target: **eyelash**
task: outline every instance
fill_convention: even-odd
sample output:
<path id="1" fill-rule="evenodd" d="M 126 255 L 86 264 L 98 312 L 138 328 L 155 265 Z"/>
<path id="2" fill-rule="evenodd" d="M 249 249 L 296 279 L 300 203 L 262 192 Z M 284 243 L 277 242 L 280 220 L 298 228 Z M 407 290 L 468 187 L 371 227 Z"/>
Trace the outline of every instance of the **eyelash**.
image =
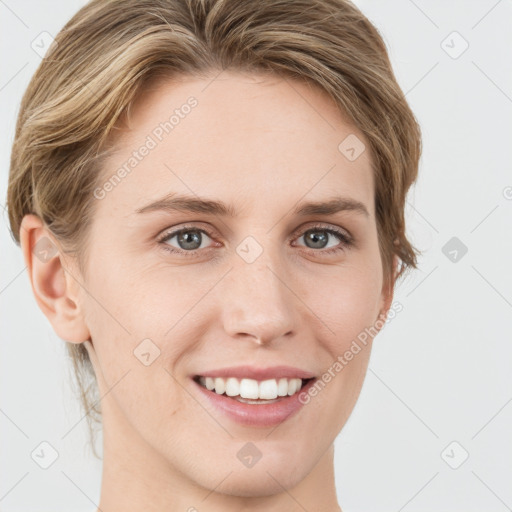
<path id="1" fill-rule="evenodd" d="M 350 248 L 354 245 L 354 241 L 349 235 L 342 231 L 331 227 L 327 227 L 322 224 L 316 224 L 316 225 L 309 227 L 299 234 L 299 237 L 304 235 L 307 231 L 324 231 L 336 237 L 340 240 L 340 244 L 332 248 L 324 250 L 320 249 L 308 249 L 311 251 L 320 253 L 324 255 L 330 255 Z M 164 233 L 157 241 L 161 245 L 163 250 L 167 251 L 173 254 L 183 254 L 191 258 L 198 256 L 201 251 L 200 249 L 195 249 L 190 251 L 180 250 L 165 243 L 175 236 L 188 231 L 197 231 L 205 234 L 212 239 L 214 238 L 207 230 L 201 229 L 196 226 L 185 226 L 180 229 Z"/>

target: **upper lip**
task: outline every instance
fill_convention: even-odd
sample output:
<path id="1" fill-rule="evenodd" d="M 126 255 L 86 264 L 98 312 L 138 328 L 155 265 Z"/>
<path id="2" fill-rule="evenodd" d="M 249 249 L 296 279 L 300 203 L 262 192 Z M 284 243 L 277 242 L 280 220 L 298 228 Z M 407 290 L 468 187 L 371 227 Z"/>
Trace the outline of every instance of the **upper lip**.
<path id="1" fill-rule="evenodd" d="M 211 377 L 223 377 L 221 378 L 233 377 L 241 379 L 246 378 L 257 380 L 275 379 L 284 378 L 297 378 L 306 379 L 315 378 L 314 374 L 308 371 L 293 367 L 284 365 L 269 367 L 256 367 L 247 365 L 245 366 L 239 366 L 206 371 L 198 373 L 196 376 Z"/>

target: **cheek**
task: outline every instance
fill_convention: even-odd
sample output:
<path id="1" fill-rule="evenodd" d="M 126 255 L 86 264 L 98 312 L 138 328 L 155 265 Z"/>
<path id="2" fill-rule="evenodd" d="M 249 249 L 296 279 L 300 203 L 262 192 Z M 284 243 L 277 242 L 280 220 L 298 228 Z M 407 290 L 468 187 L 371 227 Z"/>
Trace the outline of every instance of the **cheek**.
<path id="1" fill-rule="evenodd" d="M 347 345 L 361 333 L 374 324 L 377 318 L 382 285 L 380 273 L 369 268 L 344 267 L 336 269 L 328 278 L 324 276 L 316 280 L 315 287 L 310 287 L 310 291 L 307 295 L 308 304 L 325 326 L 326 337 L 332 350 L 338 353 L 345 350 Z"/>
<path id="2" fill-rule="evenodd" d="M 363 385 L 372 346 L 372 328 L 375 324 L 378 314 L 382 283 L 377 260 L 374 265 L 361 260 L 356 264 L 337 268 L 326 280 L 325 276 L 319 281 L 323 286 L 308 294 L 313 304 L 311 310 L 321 312 L 321 321 L 330 328 L 322 330 L 327 334 L 319 338 L 330 358 L 325 361 L 323 374 L 316 386 L 317 390 L 311 398 L 322 412 L 329 417 L 328 425 L 340 428 L 344 425 L 352 411 Z"/>
<path id="3" fill-rule="evenodd" d="M 165 268 L 160 265 L 153 265 L 151 269 L 143 267 L 140 261 L 124 259 L 119 265 L 115 257 L 109 261 L 105 258 L 97 264 L 97 270 L 87 285 L 91 296 L 89 304 L 94 313 L 91 317 L 102 332 L 98 332 L 99 336 L 115 334 L 117 338 L 125 338 L 134 343 L 146 338 L 161 338 L 186 312 L 188 302 L 201 292 L 197 284 L 191 281 L 187 287 L 186 279 L 181 279 L 180 270 L 173 268 Z"/>
<path id="4" fill-rule="evenodd" d="M 86 297 L 87 322 L 108 389 L 128 372 L 127 382 L 139 383 L 127 395 L 123 393 L 120 397 L 129 396 L 133 399 L 152 395 L 147 407 L 156 396 L 150 389 L 156 390 L 169 400 L 171 389 L 177 385 L 166 370 L 172 371 L 180 360 L 184 358 L 199 335 L 197 325 L 203 322 L 204 310 L 200 302 L 219 278 L 211 275 L 207 278 L 194 278 L 194 272 L 155 264 L 149 270 L 134 261 L 130 264 L 115 265 L 105 257 L 102 261 L 98 260 L 97 271 L 85 285 L 89 293 Z"/>
<path id="5" fill-rule="evenodd" d="M 87 303 L 88 323 L 101 371 L 98 381 L 101 395 L 107 398 L 109 406 L 105 407 L 105 412 L 119 411 L 133 427 L 147 439 L 152 439 L 156 425 L 165 425 L 166 429 L 162 436 L 169 434 L 185 421 L 180 411 L 186 410 L 185 396 L 172 373 L 172 364 L 180 359 L 187 337 L 174 335 L 181 327 L 179 321 L 191 306 L 174 290 L 171 273 L 168 278 L 151 279 L 151 275 L 141 276 L 136 273 L 126 274 L 124 269 L 114 267 L 108 278 L 99 274 L 86 286 L 90 293 Z M 173 446 L 175 437 L 169 436 L 169 446 Z M 176 331 L 171 329 L 177 324 Z M 109 286 L 101 285 L 102 281 Z"/>

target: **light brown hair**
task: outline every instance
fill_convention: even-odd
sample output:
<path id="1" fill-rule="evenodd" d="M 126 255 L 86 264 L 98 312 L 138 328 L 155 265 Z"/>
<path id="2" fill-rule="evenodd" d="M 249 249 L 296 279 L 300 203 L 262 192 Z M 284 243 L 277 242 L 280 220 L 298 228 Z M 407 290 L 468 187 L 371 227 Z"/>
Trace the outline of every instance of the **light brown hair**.
<path id="1" fill-rule="evenodd" d="M 19 245 L 21 220 L 25 214 L 32 213 L 40 216 L 67 253 L 75 255 L 84 277 L 87 258 L 87 236 L 96 201 L 92 192 L 101 182 L 102 162 L 112 144 L 115 128 L 151 80 L 183 74 L 198 76 L 215 76 L 222 70 L 266 72 L 311 83 L 331 96 L 347 119 L 362 132 L 369 142 L 373 164 L 376 221 L 385 282 L 394 284 L 409 268 L 416 268 L 418 252 L 406 238 L 404 213 L 407 191 L 416 179 L 421 149 L 420 128 L 395 78 L 383 39 L 372 23 L 349 0 L 93 0 L 77 12 L 56 37 L 55 42 L 35 73 L 22 99 L 12 151 L 7 202 L 12 235 Z M 82 403 L 89 417 L 101 418 L 94 373 L 87 351 L 82 344 L 67 343 Z M 393 255 L 400 257 L 400 271 L 393 276 Z"/>

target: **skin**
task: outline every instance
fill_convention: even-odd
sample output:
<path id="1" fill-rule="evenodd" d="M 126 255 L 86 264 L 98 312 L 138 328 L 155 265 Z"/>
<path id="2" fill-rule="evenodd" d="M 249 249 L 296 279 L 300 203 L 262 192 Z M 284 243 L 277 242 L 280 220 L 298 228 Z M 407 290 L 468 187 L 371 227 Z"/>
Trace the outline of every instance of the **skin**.
<path id="1" fill-rule="evenodd" d="M 154 128 L 193 95 L 199 103 L 116 187 L 97 203 L 87 248 L 89 257 L 85 275 L 80 275 L 75 260 L 59 252 L 46 263 L 33 256 L 32 248 L 43 235 L 59 243 L 34 214 L 23 218 L 21 241 L 35 298 L 60 338 L 73 343 L 85 342 L 97 375 L 103 416 L 104 464 L 99 510 L 150 511 L 340 511 L 334 481 L 333 444 L 357 402 L 367 368 L 372 339 L 301 411 L 276 427 L 241 426 L 207 404 L 190 376 L 206 370 L 244 364 L 263 367 L 284 364 L 308 370 L 320 377 L 348 349 L 355 338 L 391 308 L 392 288 L 384 285 L 374 208 L 374 188 L 369 149 L 350 162 L 337 147 L 350 134 L 356 134 L 369 147 L 363 135 L 348 124 L 325 93 L 306 84 L 277 77 L 225 71 L 215 79 L 185 77 L 157 84 L 137 101 L 104 169 L 106 179 L 140 147 Z M 221 200 L 237 209 L 233 218 L 201 213 L 163 212 L 136 214 L 135 210 L 171 192 Z M 369 216 L 352 211 L 301 218 L 290 213 L 298 201 L 331 199 L 334 192 L 364 203 Z M 157 236 L 188 223 L 205 231 L 196 257 L 166 252 Z M 328 249 L 344 243 L 322 229 L 338 227 L 353 236 L 355 244 L 328 256 L 307 242 L 304 233 L 318 222 L 324 225 L 314 232 L 328 237 Z M 133 349 L 149 337 L 161 353 L 148 367 L 134 357 Z M 235 250 L 248 235 L 253 237 L 264 252 L 250 265 Z M 243 466 L 236 453 L 250 440 L 263 455 L 251 469 Z M 174 236 L 166 245 L 187 252 Z"/>

